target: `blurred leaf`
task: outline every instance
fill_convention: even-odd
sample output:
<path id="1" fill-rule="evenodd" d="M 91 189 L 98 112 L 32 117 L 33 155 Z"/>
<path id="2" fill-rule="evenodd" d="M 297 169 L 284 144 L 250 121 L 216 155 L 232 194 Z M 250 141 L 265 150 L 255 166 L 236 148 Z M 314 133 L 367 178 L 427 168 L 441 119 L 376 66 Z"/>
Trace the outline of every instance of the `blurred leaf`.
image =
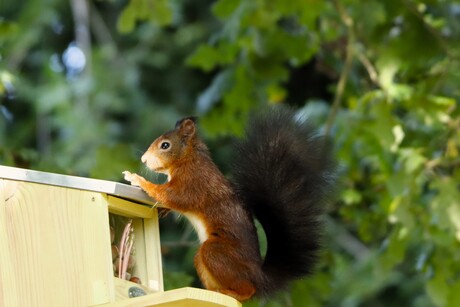
<path id="1" fill-rule="evenodd" d="M 287 95 L 287 94 L 286 90 L 282 87 L 276 84 L 272 84 L 266 89 L 267 93 L 268 99 L 267 99 L 269 103 L 279 103 L 284 101 Z"/>
<path id="2" fill-rule="evenodd" d="M 172 22 L 173 18 L 172 8 L 169 0 L 129 0 L 129 4 L 125 8 L 118 18 L 117 29 L 122 33 L 128 33 L 132 32 L 136 24 L 136 21 L 148 20 L 155 24 L 162 26 L 168 25 Z"/>
<path id="3" fill-rule="evenodd" d="M 123 11 L 120 15 L 118 20 L 117 27 L 118 31 L 122 33 L 127 33 L 131 32 L 134 28 L 136 23 L 136 15 L 135 10 L 133 5 L 128 5 Z M 134 1 L 130 2 L 134 4 Z"/>
<path id="4" fill-rule="evenodd" d="M 460 282 L 456 281 L 453 285 L 449 285 L 449 294 L 447 299 L 446 306 L 454 306 L 460 302 Z"/>
<path id="5" fill-rule="evenodd" d="M 437 178 L 432 184 L 432 188 L 436 189 L 437 193 L 436 197 L 434 197 L 431 203 L 431 206 L 434 213 L 432 218 L 436 224 L 438 224 L 441 229 L 450 229 L 453 236 L 456 235 L 457 240 L 460 240 L 460 233 L 459 206 L 460 193 L 458 190 L 457 183 L 450 178 Z"/>
<path id="6" fill-rule="evenodd" d="M 235 58 L 237 50 L 234 46 L 228 44 L 222 43 L 218 47 L 214 47 L 207 45 L 200 45 L 196 51 L 187 59 L 187 64 L 194 67 L 200 68 L 205 71 L 209 71 L 215 68 L 220 65 L 232 63 Z"/>
<path id="7" fill-rule="evenodd" d="M 393 117 L 391 113 L 391 107 L 390 103 L 384 101 L 380 101 L 373 106 L 373 122 L 370 124 L 369 131 L 374 134 L 377 141 L 381 144 L 382 148 L 386 148 L 390 149 L 394 144 L 395 140 L 395 136 L 393 133 L 393 127 L 396 126 L 396 121 Z"/>
<path id="8" fill-rule="evenodd" d="M 427 287 L 427 292 L 430 297 L 434 303 L 438 306 L 446 306 L 447 300 L 447 298 L 449 294 L 449 288 L 450 288 L 447 284 L 441 272 L 437 272 L 434 278 L 427 282 L 426 289 Z"/>
<path id="9" fill-rule="evenodd" d="M 10 90 L 12 90 L 15 77 L 9 72 L 5 70 L 0 70 L 0 96 L 6 94 Z"/>
<path id="10" fill-rule="evenodd" d="M 385 250 L 380 259 L 379 264 L 379 269 L 383 271 L 390 271 L 397 265 L 401 263 L 404 259 L 405 254 L 407 247 L 407 237 L 401 237 L 401 232 L 394 232 L 389 238 L 387 242 L 385 242 Z"/>
<path id="11" fill-rule="evenodd" d="M 189 59 L 188 58 L 187 64 L 193 66 L 199 67 L 205 71 L 209 71 L 215 67 L 219 60 L 220 56 L 216 49 L 210 46 L 206 45 L 201 45 Z"/>
<path id="12" fill-rule="evenodd" d="M 216 2 L 215 2 L 212 8 L 213 13 L 218 17 L 222 19 L 229 17 L 233 12 L 237 9 L 241 2 L 241 0 L 221 0 Z"/>
<path id="13" fill-rule="evenodd" d="M 9 22 L 5 21 L 1 16 L 0 19 L 0 43 L 5 40 L 14 35 L 18 33 L 19 29 L 17 24 L 13 22 Z"/>
<path id="14" fill-rule="evenodd" d="M 173 14 L 170 0 L 150 0 L 151 6 L 150 4 L 149 9 L 151 9 L 151 13 L 150 20 L 155 23 L 161 26 L 165 26 L 171 24 L 173 20 Z M 143 0 L 146 1 L 148 0 Z"/>
<path id="15" fill-rule="evenodd" d="M 405 167 L 408 174 L 414 173 L 418 170 L 423 167 L 427 159 L 422 153 L 422 149 L 409 148 L 405 148 L 400 151 L 400 155 L 405 164 Z"/>
<path id="16" fill-rule="evenodd" d="M 362 195 L 357 191 L 353 189 L 347 189 L 343 191 L 342 194 L 341 198 L 343 199 L 344 203 L 348 205 L 355 204 L 361 202 L 362 198 Z"/>

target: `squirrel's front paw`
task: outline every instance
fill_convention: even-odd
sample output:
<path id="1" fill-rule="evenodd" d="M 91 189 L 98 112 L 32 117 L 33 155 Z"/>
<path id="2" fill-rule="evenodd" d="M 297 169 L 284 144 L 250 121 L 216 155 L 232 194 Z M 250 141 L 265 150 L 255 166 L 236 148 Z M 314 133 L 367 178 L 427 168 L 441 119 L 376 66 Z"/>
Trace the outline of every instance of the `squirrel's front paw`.
<path id="1" fill-rule="evenodd" d="M 140 186 L 140 176 L 137 175 L 137 174 L 129 172 L 130 171 L 125 171 L 123 172 L 124 176 L 124 179 L 129 182 L 134 186 Z"/>

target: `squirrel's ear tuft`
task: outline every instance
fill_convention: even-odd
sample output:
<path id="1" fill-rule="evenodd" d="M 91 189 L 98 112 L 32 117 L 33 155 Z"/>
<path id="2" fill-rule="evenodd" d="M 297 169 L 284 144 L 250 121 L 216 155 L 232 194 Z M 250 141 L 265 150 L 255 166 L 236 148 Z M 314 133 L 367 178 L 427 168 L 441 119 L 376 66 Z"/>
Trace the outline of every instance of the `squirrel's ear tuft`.
<path id="1" fill-rule="evenodd" d="M 192 136 L 194 135 L 196 131 L 195 124 L 198 118 L 194 117 L 187 117 L 178 121 L 175 126 L 182 136 L 187 138 Z"/>
<path id="2" fill-rule="evenodd" d="M 182 124 L 184 122 L 187 120 L 191 120 L 194 124 L 196 124 L 198 120 L 198 118 L 194 116 L 188 116 L 190 117 L 186 117 L 176 122 L 175 128 L 179 128 Z"/>

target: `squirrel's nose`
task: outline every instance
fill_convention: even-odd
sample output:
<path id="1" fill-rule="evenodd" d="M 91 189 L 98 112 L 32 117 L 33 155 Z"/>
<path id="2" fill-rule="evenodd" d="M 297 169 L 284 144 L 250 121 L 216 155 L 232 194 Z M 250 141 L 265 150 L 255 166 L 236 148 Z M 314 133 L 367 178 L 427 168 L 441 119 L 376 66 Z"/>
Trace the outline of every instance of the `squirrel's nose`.
<path id="1" fill-rule="evenodd" d="M 142 163 L 146 163 L 147 159 L 145 153 L 141 158 Z"/>

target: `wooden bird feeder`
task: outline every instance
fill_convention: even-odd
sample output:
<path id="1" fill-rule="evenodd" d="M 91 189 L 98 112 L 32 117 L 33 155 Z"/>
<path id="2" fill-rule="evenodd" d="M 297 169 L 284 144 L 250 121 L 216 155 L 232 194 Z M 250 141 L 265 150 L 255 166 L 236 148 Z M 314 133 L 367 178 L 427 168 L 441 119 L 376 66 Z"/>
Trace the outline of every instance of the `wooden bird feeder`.
<path id="1" fill-rule="evenodd" d="M 219 293 L 190 287 L 164 291 L 163 287 L 159 229 L 157 211 L 152 200 L 139 188 L 114 182 L 34 171 L 0 165 L 0 306 L 176 306 L 183 307 L 242 306 L 237 300 Z M 115 277 L 113 261 L 111 228 L 109 215 L 131 220 L 132 224 L 132 244 L 135 263 L 131 273 L 140 280 L 140 284 Z"/>

